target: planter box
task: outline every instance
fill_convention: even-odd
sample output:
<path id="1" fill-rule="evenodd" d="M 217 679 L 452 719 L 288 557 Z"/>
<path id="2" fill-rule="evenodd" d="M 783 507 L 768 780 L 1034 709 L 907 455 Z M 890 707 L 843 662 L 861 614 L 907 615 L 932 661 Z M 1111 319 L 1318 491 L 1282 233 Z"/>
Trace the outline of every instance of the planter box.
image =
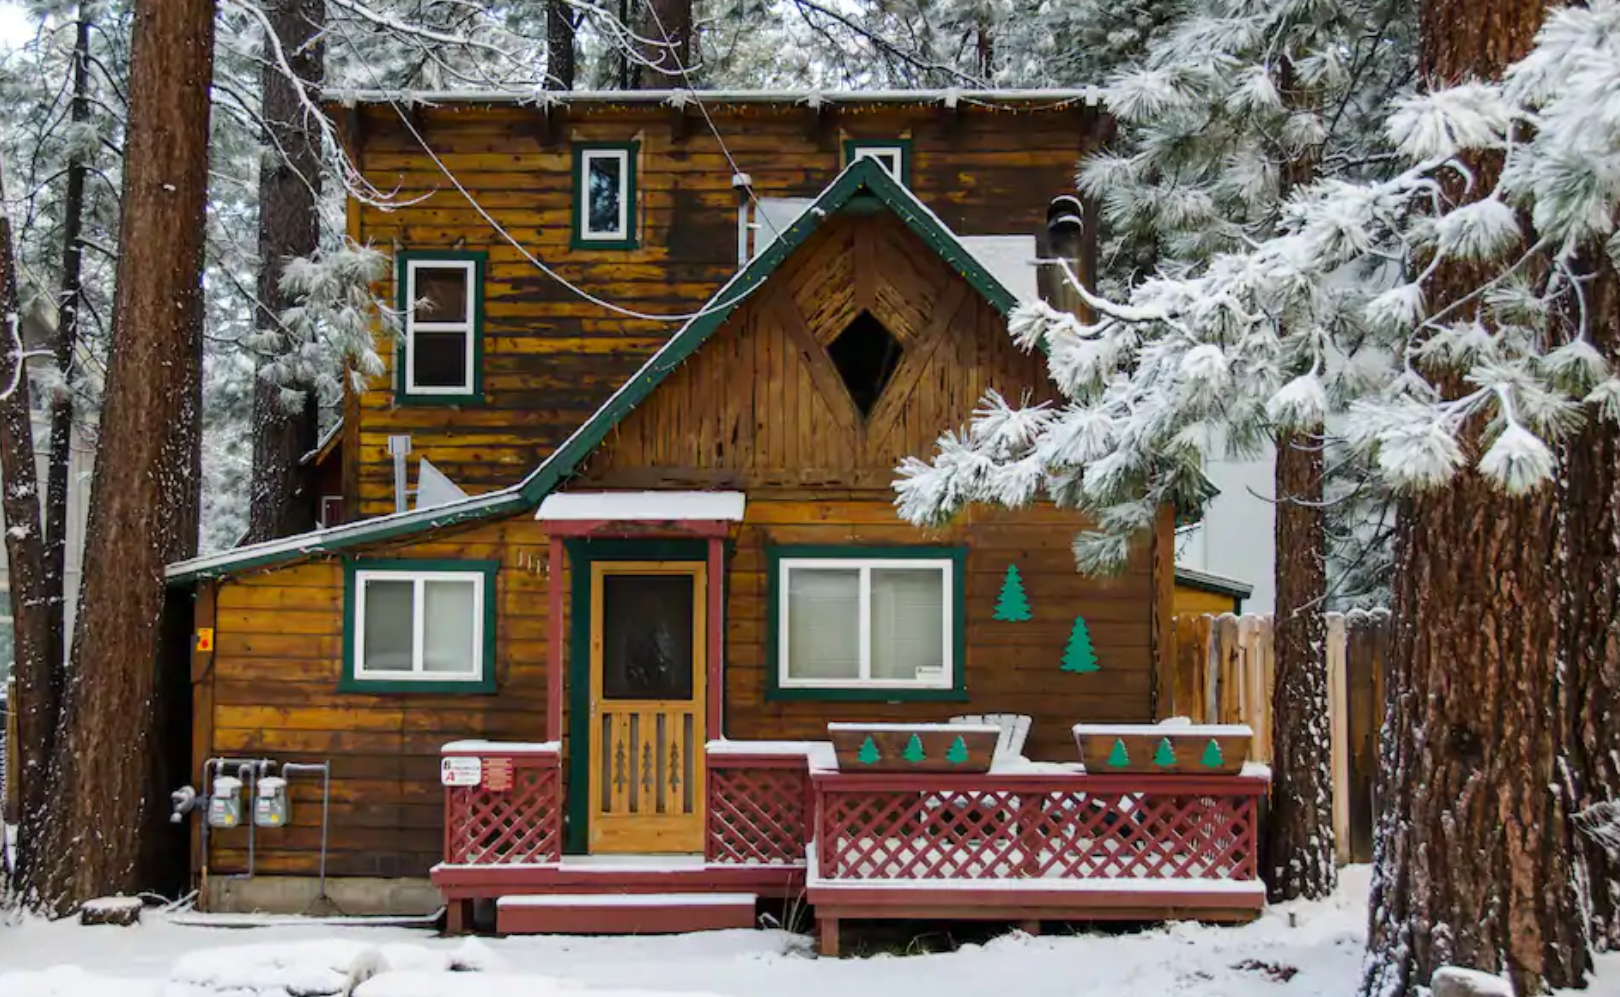
<path id="1" fill-rule="evenodd" d="M 1118 773 L 1165 774 L 1238 774 L 1250 755 L 1253 732 L 1247 725 L 1186 725 L 1178 726 L 1077 724 L 1073 731 L 1086 771 L 1097 774 Z"/>
<path id="2" fill-rule="evenodd" d="M 984 773 L 990 770 L 1001 729 L 994 725 L 847 723 L 829 723 L 828 732 L 841 772 L 933 772 Z"/>

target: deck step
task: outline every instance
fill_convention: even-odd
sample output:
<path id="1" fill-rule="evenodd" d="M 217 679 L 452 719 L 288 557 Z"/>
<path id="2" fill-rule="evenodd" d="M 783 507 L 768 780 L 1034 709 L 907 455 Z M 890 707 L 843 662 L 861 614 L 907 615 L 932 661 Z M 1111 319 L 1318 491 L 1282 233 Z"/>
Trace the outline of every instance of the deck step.
<path id="1" fill-rule="evenodd" d="M 496 930 L 502 934 L 666 934 L 754 927 L 757 895 L 752 893 L 555 893 L 540 895 L 502 896 L 497 901 Z"/>

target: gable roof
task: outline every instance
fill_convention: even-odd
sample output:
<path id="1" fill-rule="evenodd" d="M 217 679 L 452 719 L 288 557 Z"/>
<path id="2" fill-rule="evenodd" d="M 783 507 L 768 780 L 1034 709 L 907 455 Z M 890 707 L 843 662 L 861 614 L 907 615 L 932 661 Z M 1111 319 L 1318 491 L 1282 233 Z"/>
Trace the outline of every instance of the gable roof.
<path id="1" fill-rule="evenodd" d="M 169 564 L 166 575 L 171 585 L 226 575 L 532 509 L 575 472 L 614 427 L 717 330 L 832 214 L 880 207 L 891 212 L 1004 316 L 1018 300 L 975 256 L 952 231 L 905 186 L 892 178 L 874 159 L 859 159 L 849 165 L 772 243 L 711 296 L 710 301 L 528 476 L 512 486 L 444 505 L 397 513 Z"/>

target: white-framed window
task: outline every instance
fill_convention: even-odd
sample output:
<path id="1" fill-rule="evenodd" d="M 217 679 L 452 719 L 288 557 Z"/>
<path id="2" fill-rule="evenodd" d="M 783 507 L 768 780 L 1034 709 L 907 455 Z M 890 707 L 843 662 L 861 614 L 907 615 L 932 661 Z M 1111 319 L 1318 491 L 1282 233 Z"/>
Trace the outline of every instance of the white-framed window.
<path id="1" fill-rule="evenodd" d="M 400 388 L 402 395 L 440 397 L 473 395 L 478 391 L 479 369 L 478 321 L 482 283 L 482 256 L 458 257 L 406 257 L 403 266 L 404 335 Z"/>
<path id="2" fill-rule="evenodd" d="M 580 143 L 575 150 L 575 244 L 587 248 L 629 248 L 635 246 L 636 196 L 636 143 Z"/>
<path id="3" fill-rule="evenodd" d="M 402 683 L 475 684 L 488 682 L 493 664 L 487 657 L 493 572 L 487 568 L 435 570 L 361 566 L 353 570 L 351 597 L 352 680 L 357 684 L 372 682 Z"/>
<path id="4" fill-rule="evenodd" d="M 950 690 L 956 686 L 955 610 L 959 565 L 954 558 L 814 557 L 783 556 L 776 560 L 777 634 L 777 684 L 780 689 Z"/>
<path id="5" fill-rule="evenodd" d="M 869 159 L 878 162 L 894 180 L 902 184 L 909 184 L 910 165 L 909 158 L 909 143 L 904 141 L 876 141 L 851 139 L 846 144 L 846 163 L 850 164 Z"/>

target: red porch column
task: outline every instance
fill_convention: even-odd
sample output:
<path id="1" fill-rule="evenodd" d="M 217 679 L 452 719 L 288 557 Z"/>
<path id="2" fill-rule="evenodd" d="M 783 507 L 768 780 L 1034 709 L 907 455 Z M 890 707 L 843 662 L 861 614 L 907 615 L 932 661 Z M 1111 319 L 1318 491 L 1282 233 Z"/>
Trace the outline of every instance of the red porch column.
<path id="1" fill-rule="evenodd" d="M 723 738 L 723 696 L 724 610 L 723 603 L 724 581 L 724 534 L 710 536 L 708 543 L 707 574 L 708 609 L 706 614 L 707 634 L 707 694 L 705 736 L 711 739 Z"/>
<path id="2" fill-rule="evenodd" d="M 552 534 L 548 540 L 548 640 L 546 740 L 560 742 L 563 734 L 563 667 L 564 620 L 563 603 L 564 548 L 561 538 Z"/>

